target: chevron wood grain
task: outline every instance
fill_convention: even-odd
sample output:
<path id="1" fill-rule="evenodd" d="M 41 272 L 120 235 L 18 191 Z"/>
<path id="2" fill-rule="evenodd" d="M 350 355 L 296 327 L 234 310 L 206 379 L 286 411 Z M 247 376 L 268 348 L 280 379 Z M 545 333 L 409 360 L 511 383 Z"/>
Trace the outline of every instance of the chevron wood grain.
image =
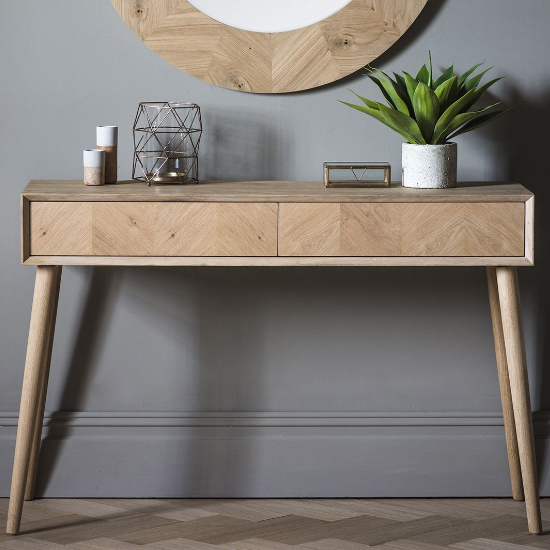
<path id="1" fill-rule="evenodd" d="M 398 186 L 387 189 L 327 189 L 319 182 L 208 182 L 193 186 L 148 187 L 134 182 L 124 182 L 96 190 L 73 181 L 63 182 L 44 181 L 29 183 L 22 196 L 22 262 L 36 265 L 409 265 L 533 265 L 533 195 L 518 184 L 472 184 L 434 194 L 427 190 L 404 189 Z"/>
<path id="2" fill-rule="evenodd" d="M 403 250 L 410 256 L 431 256 L 435 255 L 466 256 L 490 255 L 509 256 L 523 255 L 525 235 L 525 212 L 524 205 L 519 203 L 502 204 L 498 203 L 480 203 L 476 204 L 445 205 L 411 204 L 403 206 L 402 218 L 403 222 Z"/>
<path id="3" fill-rule="evenodd" d="M 390 256 L 429 257 L 523 256 L 525 248 L 525 203 L 476 203 L 430 204 L 412 203 L 316 204 L 285 203 L 280 205 L 279 244 L 279 256 Z"/>
<path id="4" fill-rule="evenodd" d="M 63 254 L 91 254 L 93 250 L 91 237 L 92 223 L 91 204 L 83 203 L 55 203 L 49 204 L 36 202 L 30 204 L 30 217 L 32 221 L 32 227 L 30 233 L 30 254 L 53 254 L 55 250 Z"/>
<path id="5" fill-rule="evenodd" d="M 30 252 L 37 255 L 53 254 L 56 249 L 63 255 L 126 256 L 277 256 L 277 205 L 256 203 L 169 203 L 143 202 L 129 203 L 123 202 L 64 203 L 52 202 L 48 203 L 31 203 Z"/>
<path id="6" fill-rule="evenodd" d="M 373 547 L 382 550 L 526 550 L 550 548 L 550 522 L 546 524 L 544 533 L 537 537 L 527 534 L 525 524 L 525 509 L 521 502 L 508 499 L 255 499 L 198 500 L 156 499 L 136 500 L 114 499 L 45 499 L 29 502 L 24 509 L 21 532 L 18 536 L 0 535 L 0 550 L 327 550 L 366 550 Z M 0 522 L 6 522 L 7 499 L 0 499 Z M 542 499 L 542 510 L 550 514 L 550 499 Z"/>
<path id="7" fill-rule="evenodd" d="M 308 89 L 332 82 L 361 68 L 379 56 L 397 41 L 413 23 L 424 7 L 428 0 L 353 0 L 335 14 L 306 28 L 276 33 L 261 33 L 241 30 L 221 23 L 205 15 L 186 0 L 111 0 L 112 5 L 130 28 L 148 47 L 180 70 L 214 84 L 236 90 L 260 93 L 280 93 Z"/>

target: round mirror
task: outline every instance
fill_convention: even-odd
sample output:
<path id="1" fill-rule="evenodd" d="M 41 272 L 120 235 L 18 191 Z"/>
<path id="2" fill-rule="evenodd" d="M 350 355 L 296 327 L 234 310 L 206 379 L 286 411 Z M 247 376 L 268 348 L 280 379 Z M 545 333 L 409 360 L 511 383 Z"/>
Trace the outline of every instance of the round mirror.
<path id="1" fill-rule="evenodd" d="M 264 33 L 273 33 L 290 31 L 310 26 L 331 16 L 349 4 L 351 0 L 209 0 L 188 0 L 192 5 L 211 18 L 226 25 L 243 30 Z"/>
<path id="2" fill-rule="evenodd" d="M 283 93 L 310 89 L 335 81 L 360 69 L 381 55 L 405 33 L 429 0 L 110 0 L 123 19 L 147 46 L 177 68 L 209 83 L 239 91 L 259 93 Z"/>

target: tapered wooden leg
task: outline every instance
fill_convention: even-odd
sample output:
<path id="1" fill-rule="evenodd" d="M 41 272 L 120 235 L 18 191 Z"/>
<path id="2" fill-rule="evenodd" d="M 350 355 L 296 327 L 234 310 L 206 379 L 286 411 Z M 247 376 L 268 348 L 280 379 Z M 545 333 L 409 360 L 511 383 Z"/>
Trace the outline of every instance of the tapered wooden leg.
<path id="1" fill-rule="evenodd" d="M 496 358 L 502 406 L 506 440 L 513 498 L 517 500 L 524 500 L 524 495 L 514 415 L 505 346 L 496 274 L 496 267 L 487 267 L 488 290 L 495 346 Z"/>
<path id="2" fill-rule="evenodd" d="M 10 534 L 17 534 L 19 530 L 29 465 L 37 418 L 41 384 L 47 351 L 54 304 L 60 271 L 56 266 L 39 266 L 37 269 L 30 325 L 26 359 L 15 451 L 14 463 L 6 532 Z"/>
<path id="3" fill-rule="evenodd" d="M 56 268 L 59 272 L 56 281 L 56 285 L 54 290 L 53 303 L 49 324 L 47 338 L 47 349 L 44 358 L 44 363 L 42 370 L 40 393 L 37 416 L 34 431 L 33 441 L 27 477 L 25 496 L 26 501 L 34 499 L 35 488 L 42 434 L 44 414 L 48 383 L 55 330 L 62 267 L 60 266 Z"/>
<path id="4" fill-rule="evenodd" d="M 516 267 L 498 267 L 496 271 L 502 319 L 503 331 L 509 375 L 517 436 L 529 531 L 538 534 L 542 531 L 534 439 L 525 349 L 517 273 Z"/>

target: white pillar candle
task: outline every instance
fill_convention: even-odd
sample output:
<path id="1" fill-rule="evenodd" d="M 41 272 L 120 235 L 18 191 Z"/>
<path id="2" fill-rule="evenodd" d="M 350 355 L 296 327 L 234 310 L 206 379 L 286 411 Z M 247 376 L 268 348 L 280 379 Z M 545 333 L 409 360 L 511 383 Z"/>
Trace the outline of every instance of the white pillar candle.
<path id="1" fill-rule="evenodd" d="M 116 146 L 118 145 L 118 126 L 97 126 L 96 132 L 97 136 L 97 145 L 103 147 L 103 146 L 107 147 Z"/>
<path id="2" fill-rule="evenodd" d="M 104 150 L 106 154 L 105 169 L 105 183 L 116 183 L 117 179 L 117 155 L 118 133 L 118 127 L 114 126 L 97 126 L 96 131 L 98 149 Z"/>
<path id="3" fill-rule="evenodd" d="M 83 150 L 84 174 L 84 184 L 92 186 L 103 185 L 105 182 L 105 165 L 106 155 L 105 151 L 98 149 L 91 150 Z"/>

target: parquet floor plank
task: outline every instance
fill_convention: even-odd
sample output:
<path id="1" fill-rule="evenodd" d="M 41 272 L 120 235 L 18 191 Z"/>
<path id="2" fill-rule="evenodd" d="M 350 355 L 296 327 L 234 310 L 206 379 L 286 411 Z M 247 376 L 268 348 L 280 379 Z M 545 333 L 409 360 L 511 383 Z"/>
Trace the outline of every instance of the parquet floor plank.
<path id="1" fill-rule="evenodd" d="M 505 542 L 521 546 L 525 546 L 527 550 L 532 550 L 533 548 L 541 550 L 550 550 L 550 533 L 548 525 L 544 524 L 543 526 L 544 530 L 543 535 L 532 535 L 526 532 L 526 531 L 509 534 L 500 534 L 495 536 L 494 539 L 501 542 Z"/>
<path id="2" fill-rule="evenodd" d="M 29 537 L 22 540 L 12 537 L 11 539 L 0 543 L 0 549 L 3 550 L 67 550 L 66 546 L 43 541 Z"/>
<path id="3" fill-rule="evenodd" d="M 135 531 L 139 531 L 145 528 L 157 528 L 176 523 L 181 526 L 182 524 L 169 519 L 153 516 L 141 515 L 126 518 L 111 520 L 94 519 L 83 525 L 67 525 L 59 529 L 51 530 L 43 532 L 36 532 L 33 537 L 46 541 L 55 542 L 59 544 L 70 544 L 96 538 L 116 538 L 119 536 L 128 536 Z"/>
<path id="4" fill-rule="evenodd" d="M 296 550 L 297 546 L 292 546 L 276 542 L 259 539 L 248 539 L 246 540 L 230 543 L 229 546 L 232 550 Z"/>
<path id="5" fill-rule="evenodd" d="M 500 541 L 485 539 L 477 539 L 466 542 L 454 544 L 449 547 L 455 550 L 529 550 L 524 546 Z"/>
<path id="6" fill-rule="evenodd" d="M 25 504 L 21 535 L 13 536 L 0 532 L 0 550 L 369 550 L 550 550 L 550 525 L 544 524 L 545 532 L 539 536 L 528 535 L 524 504 L 509 499 L 182 499 L 39 499 Z M 0 498 L 0 520 L 5 525 L 8 500 Z M 542 499 L 543 518 L 550 517 L 550 499 Z"/>
<path id="7" fill-rule="evenodd" d="M 453 518 L 446 516 L 430 516 L 428 517 L 399 523 L 390 527 L 386 527 L 372 530 L 366 533 L 352 535 L 349 540 L 367 545 L 374 546 L 380 545 L 398 539 L 407 539 L 412 537 L 425 535 L 441 529 L 447 529 L 451 528 L 460 529 L 470 523 L 470 520 L 466 520 L 458 518 Z"/>
<path id="8" fill-rule="evenodd" d="M 131 544 L 106 538 L 100 538 L 96 539 L 92 539 L 87 541 L 80 542 L 63 547 L 73 550 L 143 550 L 145 546 Z"/>
<path id="9" fill-rule="evenodd" d="M 242 500 L 234 501 L 228 500 L 212 504 L 207 507 L 209 512 L 252 521 L 262 521 L 292 515 L 291 509 L 283 506 L 271 505 L 269 500 L 251 500 Z M 297 514 L 304 516 L 306 514 Z"/>
<path id="10" fill-rule="evenodd" d="M 397 521 L 406 521 L 423 518 L 432 515 L 438 515 L 434 512 L 419 510 L 413 505 L 409 506 L 396 504 L 390 499 L 321 499 L 312 501 L 328 506 L 336 510 L 345 511 L 352 511 L 357 513 L 357 515 L 367 515 L 386 518 Z"/>
<path id="11" fill-rule="evenodd" d="M 261 500 L 259 505 L 261 509 L 282 515 L 293 515 L 332 522 L 359 516 L 367 514 L 364 511 L 327 504 L 323 500 L 295 499 L 267 499 L 262 501 Z"/>
<path id="12" fill-rule="evenodd" d="M 326 539 L 337 539 L 348 540 L 352 537 L 368 533 L 376 529 L 390 527 L 399 523 L 391 520 L 366 515 L 333 522 L 321 522 L 317 525 L 312 526 L 308 528 L 300 528 L 265 534 L 261 538 L 291 545 L 299 545 L 310 542 Z"/>
<path id="13" fill-rule="evenodd" d="M 456 518 L 460 518 L 468 520 L 477 521 L 500 515 L 498 512 L 490 513 L 486 511 L 482 512 L 476 509 L 472 509 L 472 501 L 478 499 L 396 499 L 392 501 L 394 505 L 408 507 L 417 511 L 421 511 L 437 515 L 444 515 Z M 524 506 L 525 503 L 519 503 Z"/>
<path id="14" fill-rule="evenodd" d="M 449 547 L 447 547 L 414 541 L 406 540 L 401 539 L 392 541 L 377 547 L 376 546 L 377 550 L 448 550 Z"/>
<path id="15" fill-rule="evenodd" d="M 525 520 L 517 516 L 508 515 L 504 515 L 478 521 L 465 522 L 461 525 L 456 525 L 410 537 L 406 537 L 414 541 L 431 543 L 446 546 L 479 538 L 493 539 L 498 536 L 516 534 L 526 532 Z"/>
<path id="16" fill-rule="evenodd" d="M 335 539 L 324 539 L 322 540 L 316 541 L 304 544 L 299 546 L 298 548 L 306 550 L 367 550 L 372 547 L 357 543 L 343 540 Z"/>

